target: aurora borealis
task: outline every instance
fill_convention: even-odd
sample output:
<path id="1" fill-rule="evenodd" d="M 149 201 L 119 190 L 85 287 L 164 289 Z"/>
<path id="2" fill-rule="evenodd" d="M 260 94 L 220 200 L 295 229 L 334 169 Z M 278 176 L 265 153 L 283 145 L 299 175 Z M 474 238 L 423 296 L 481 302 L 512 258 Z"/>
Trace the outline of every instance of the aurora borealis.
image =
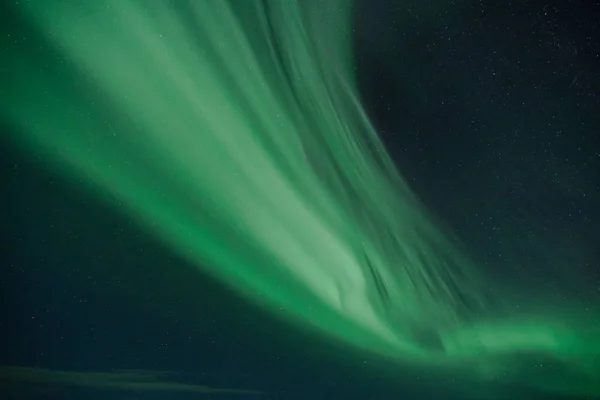
<path id="1" fill-rule="evenodd" d="M 364 110 L 356 87 L 352 51 L 352 5 L 346 1 L 208 1 L 186 2 L 115 0 L 100 2 L 67 1 L 24 3 L 16 8 L 40 33 L 53 50 L 11 48 L 8 72 L 2 79 L 1 114 L 16 129 L 7 140 L 32 155 L 49 161 L 55 171 L 75 181 L 122 212 L 197 267 L 264 308 L 301 328 L 321 333 L 335 341 L 390 360 L 392 370 L 395 363 L 431 368 L 481 381 L 507 382 L 568 395 L 600 395 L 600 338 L 598 322 L 548 301 L 548 309 L 539 310 L 540 298 L 517 314 L 484 271 L 420 202 L 396 168 Z M 536 364 L 551 365 L 540 372 Z M 54 79 L 57 73 L 71 78 Z"/>

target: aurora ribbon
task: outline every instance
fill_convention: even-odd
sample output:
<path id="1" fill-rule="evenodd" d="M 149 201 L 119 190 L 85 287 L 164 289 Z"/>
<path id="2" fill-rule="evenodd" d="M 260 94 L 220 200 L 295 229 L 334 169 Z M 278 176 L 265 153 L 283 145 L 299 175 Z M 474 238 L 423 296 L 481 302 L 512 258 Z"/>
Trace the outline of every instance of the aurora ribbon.
<path id="1" fill-rule="evenodd" d="M 547 390 L 571 394 L 600 394 L 598 323 L 576 317 L 577 329 L 559 319 L 530 315 L 507 315 L 502 300 L 491 295 L 479 270 L 419 202 L 395 168 L 363 110 L 354 82 L 351 46 L 351 3 L 341 0 L 266 1 L 220 0 L 184 1 L 140 0 L 26 2 L 17 7 L 22 18 L 38 32 L 39 46 L 20 47 L 8 44 L 11 62 L 3 79 L 0 112 L 17 130 L 9 140 L 50 161 L 56 169 L 76 179 L 138 221 L 207 274 L 211 274 L 270 311 L 350 345 L 405 362 L 464 371 L 477 379 L 519 381 Z M 539 358 L 555 367 L 538 371 Z"/>

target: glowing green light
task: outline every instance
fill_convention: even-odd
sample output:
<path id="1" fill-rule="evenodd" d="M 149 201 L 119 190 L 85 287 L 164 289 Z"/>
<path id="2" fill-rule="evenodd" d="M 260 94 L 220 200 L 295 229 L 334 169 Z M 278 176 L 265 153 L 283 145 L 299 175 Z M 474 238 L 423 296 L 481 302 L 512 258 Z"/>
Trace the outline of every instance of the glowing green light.
<path id="1" fill-rule="evenodd" d="M 199 1 L 183 2 L 119 0 L 80 1 L 34 1 L 21 5 L 22 13 L 54 47 L 51 53 L 41 54 L 37 48 L 15 51 L 2 80 L 1 113 L 22 130 L 10 139 L 47 159 L 119 206 L 208 274 L 213 275 L 271 311 L 357 347 L 406 362 L 463 370 L 480 379 L 519 380 L 557 392 L 599 394 L 599 336 L 586 333 L 594 323 L 581 322 L 577 329 L 547 320 L 502 316 L 499 309 L 483 301 L 484 285 L 475 267 L 430 218 L 398 174 L 363 111 L 353 81 L 350 48 L 350 11 L 347 1 Z M 559 373 L 538 373 L 524 356 L 536 353 L 556 363 Z"/>

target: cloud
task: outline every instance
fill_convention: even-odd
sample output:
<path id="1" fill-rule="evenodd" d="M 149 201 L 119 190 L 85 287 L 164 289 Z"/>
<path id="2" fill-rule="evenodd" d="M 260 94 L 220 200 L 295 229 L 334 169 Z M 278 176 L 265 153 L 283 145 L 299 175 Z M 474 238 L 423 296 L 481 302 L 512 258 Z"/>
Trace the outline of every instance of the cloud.
<path id="1" fill-rule="evenodd" d="M 117 370 L 97 372 L 67 371 L 8 365 L 10 366 L 0 366 L 0 381 L 6 381 L 27 386 L 36 385 L 89 388 L 105 390 L 127 391 L 170 392 L 179 392 L 218 395 L 219 394 L 257 396 L 264 396 L 265 393 L 258 391 L 227 388 L 217 388 L 175 381 L 176 374 L 168 371 L 136 370 Z"/>

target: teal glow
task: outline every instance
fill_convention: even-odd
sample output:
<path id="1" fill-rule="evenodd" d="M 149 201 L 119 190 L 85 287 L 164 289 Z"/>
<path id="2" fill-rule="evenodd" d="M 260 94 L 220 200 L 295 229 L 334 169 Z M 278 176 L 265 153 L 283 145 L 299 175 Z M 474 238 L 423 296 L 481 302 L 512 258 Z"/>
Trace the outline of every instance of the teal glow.
<path id="1" fill-rule="evenodd" d="M 2 80 L 0 113 L 20 130 L 9 139 L 52 164 L 59 171 L 79 181 L 129 215 L 194 264 L 268 310 L 346 344 L 405 363 L 448 370 L 485 381 L 517 382 L 556 393 L 600 395 L 600 354 L 598 320 L 573 314 L 565 319 L 552 309 L 515 315 L 508 312 L 501 295 L 489 302 L 488 285 L 482 274 L 421 205 L 393 165 L 363 109 L 355 86 L 351 49 L 351 8 L 346 0 L 233 1 L 209 0 L 186 2 L 118 0 L 80 1 L 23 2 L 19 9 L 53 47 L 52 52 L 14 50 Z"/>

